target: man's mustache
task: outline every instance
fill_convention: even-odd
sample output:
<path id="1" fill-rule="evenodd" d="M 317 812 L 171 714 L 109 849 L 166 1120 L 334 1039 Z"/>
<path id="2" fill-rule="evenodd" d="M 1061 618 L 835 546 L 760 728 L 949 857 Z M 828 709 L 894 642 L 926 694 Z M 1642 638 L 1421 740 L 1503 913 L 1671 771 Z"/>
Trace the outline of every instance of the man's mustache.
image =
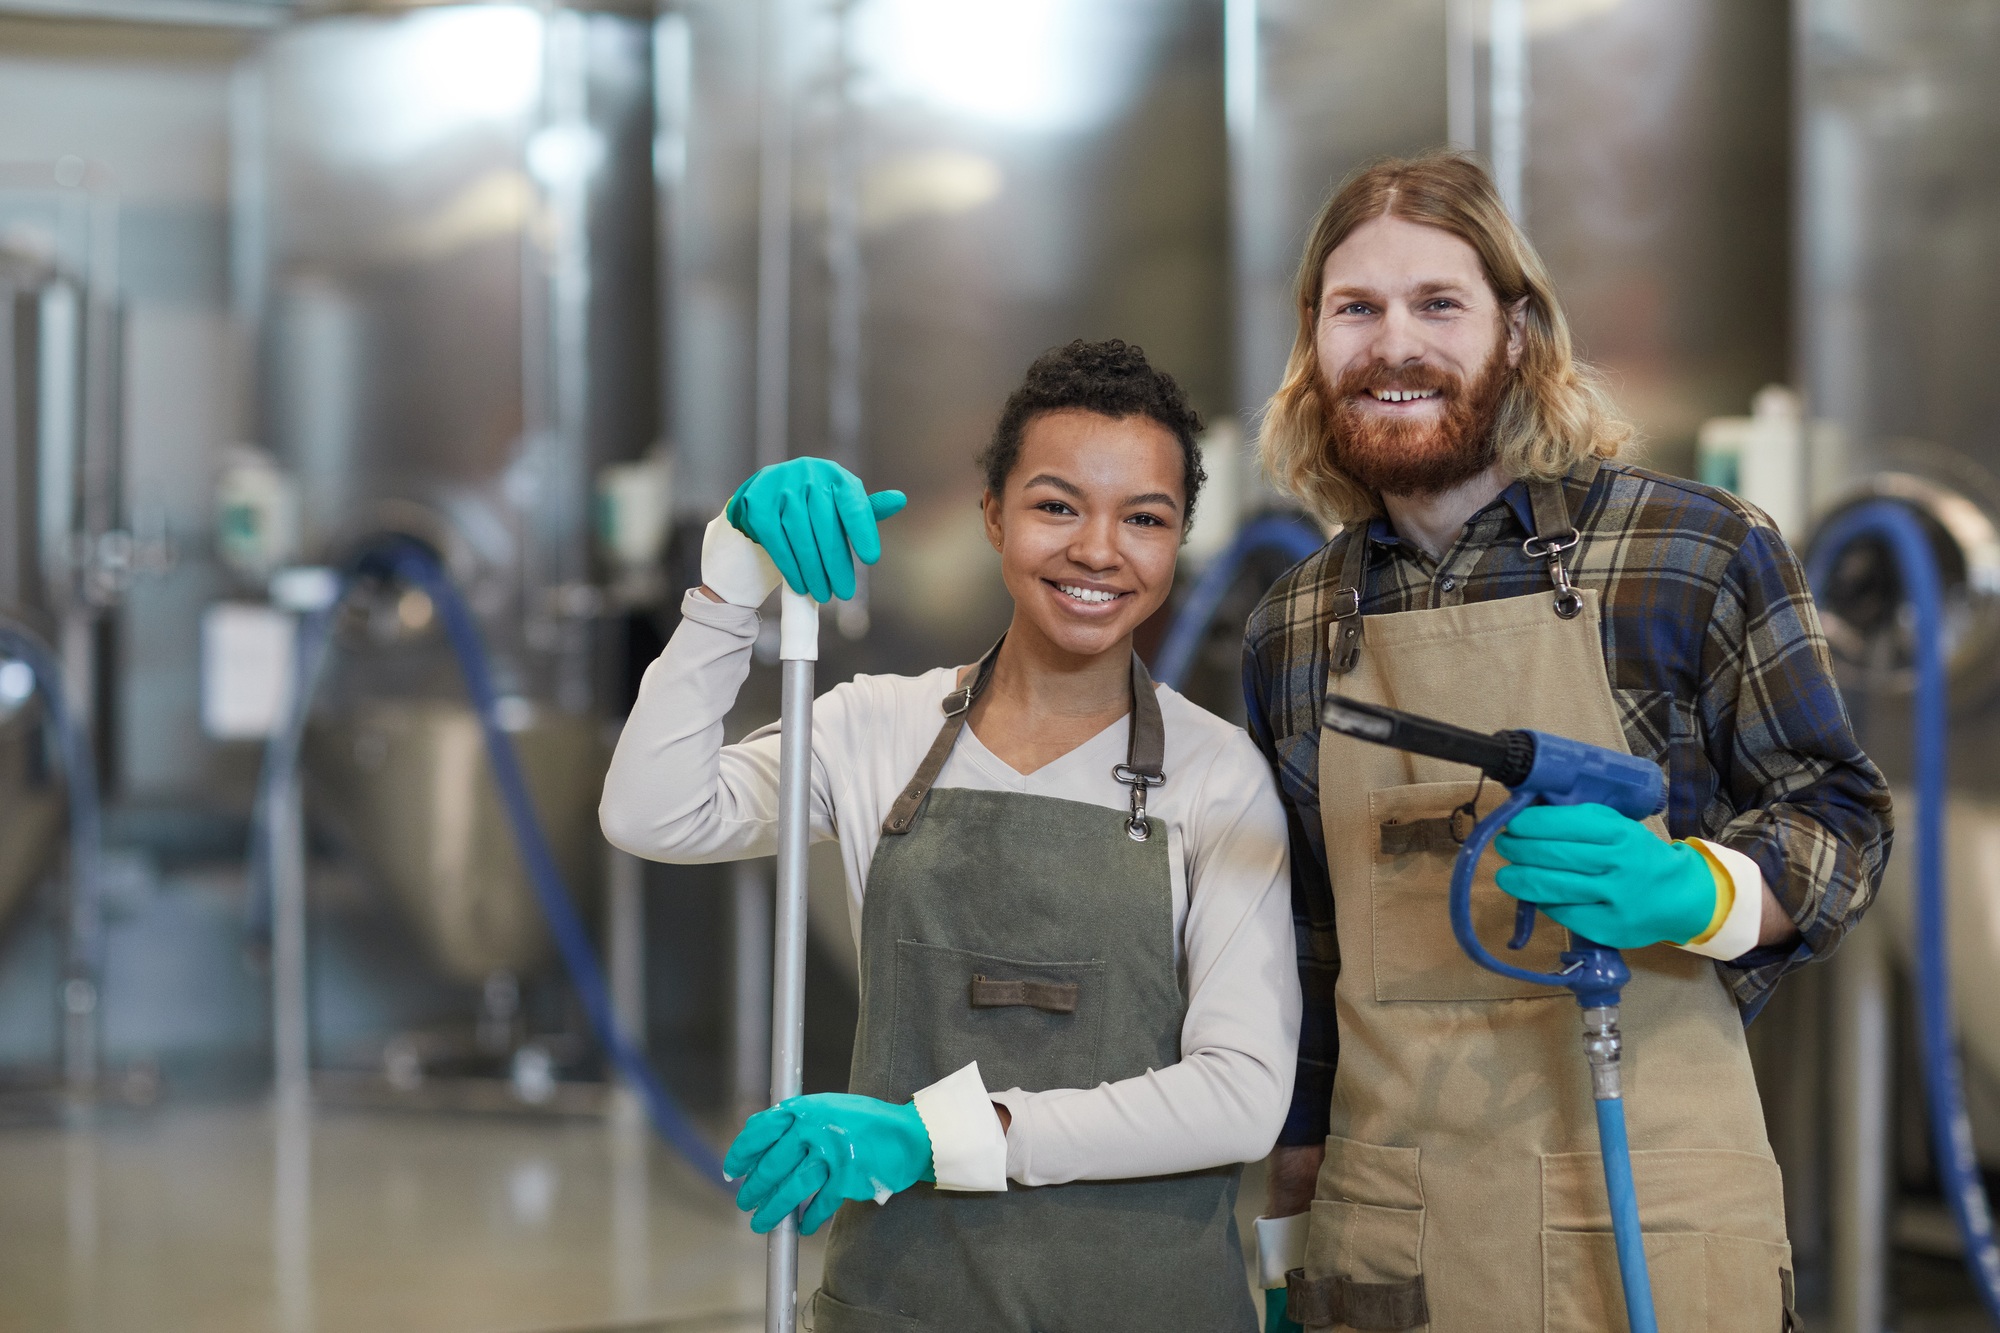
<path id="1" fill-rule="evenodd" d="M 1379 392 L 1410 391 L 1421 393 L 1434 391 L 1447 400 L 1462 397 L 1465 391 L 1465 383 L 1462 377 L 1442 368 L 1422 363 L 1393 367 L 1383 363 L 1372 363 L 1347 369 L 1332 389 L 1330 399 L 1335 403 Z"/>

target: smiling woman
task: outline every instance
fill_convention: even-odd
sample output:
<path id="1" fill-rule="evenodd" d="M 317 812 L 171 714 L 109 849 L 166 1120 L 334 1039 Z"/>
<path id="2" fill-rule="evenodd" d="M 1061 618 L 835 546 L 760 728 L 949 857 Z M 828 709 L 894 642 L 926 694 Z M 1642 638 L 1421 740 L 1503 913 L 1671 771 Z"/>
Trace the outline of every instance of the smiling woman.
<path id="1" fill-rule="evenodd" d="M 859 949 L 862 1006 L 849 1093 L 799 1097 L 750 1118 L 727 1161 L 757 1231 L 801 1207 L 804 1232 L 834 1221 L 814 1323 L 827 1333 L 887 1326 L 1001 1332 L 1055 1326 L 1248 1331 L 1254 1326 L 1232 1214 L 1240 1165 L 1268 1152 L 1288 1106 L 1299 1014 L 1284 823 L 1270 774 L 1245 734 L 1152 681 L 1132 649 L 1132 632 L 1164 601 L 1203 476 L 1193 442 L 1199 423 L 1177 385 L 1131 345 L 1075 342 L 1039 357 L 1006 407 L 985 453 L 984 523 L 1015 606 L 1008 634 L 975 665 L 852 680 L 814 703 L 812 835 L 839 841 Z M 608 774 L 600 818 L 610 841 L 641 856 L 686 862 L 769 855 L 775 835 L 778 736 L 772 727 L 725 747 L 722 724 L 748 668 L 759 605 L 781 577 L 818 593 L 853 588 L 851 558 L 876 559 L 901 501 L 820 460 L 795 459 L 754 476 L 708 530 L 702 576 L 670 645 L 649 669 Z"/>

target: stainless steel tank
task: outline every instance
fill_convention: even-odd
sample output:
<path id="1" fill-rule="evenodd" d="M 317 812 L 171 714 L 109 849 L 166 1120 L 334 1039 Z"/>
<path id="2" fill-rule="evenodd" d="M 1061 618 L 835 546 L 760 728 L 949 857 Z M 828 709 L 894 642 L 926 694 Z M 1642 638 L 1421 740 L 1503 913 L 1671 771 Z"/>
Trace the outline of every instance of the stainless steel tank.
<path id="1" fill-rule="evenodd" d="M 1788 32 L 1783 5 L 1713 0 L 1416 1 L 1387 6 L 1360 0 L 1232 0 L 1245 16 L 1231 25 L 1232 122 L 1242 196 L 1236 201 L 1243 354 L 1242 409 L 1254 413 L 1278 384 L 1294 326 L 1289 287 L 1312 213 L 1344 174 L 1374 157 L 1454 144 L 1488 158 L 1514 212 L 1548 264 L 1583 355 L 1608 372 L 1614 397 L 1643 433 L 1642 462 L 1692 475 L 1696 430 L 1707 417 L 1744 412 L 1757 388 L 1789 376 Z"/>
<path id="2" fill-rule="evenodd" d="M 413 536 L 437 549 L 476 611 L 544 822 L 577 891 L 595 886 L 595 803 L 603 766 L 602 570 L 593 565 L 590 498 L 600 468 L 640 456 L 657 436 L 651 27 L 614 9 L 501 3 L 363 9 L 308 19 L 278 32 L 259 55 L 242 131 L 262 148 L 246 186 L 262 203 L 247 212 L 261 227 L 265 432 L 298 484 L 308 557 L 338 563 L 383 534 Z M 434 610 L 418 593 L 351 617 L 306 762 L 328 816 L 391 888 L 446 970 L 467 979 L 539 967 L 548 946 L 483 762 L 465 747 L 476 733 Z"/>
<path id="3" fill-rule="evenodd" d="M 109 259 L 102 248 L 116 215 L 100 175 L 74 157 L 59 162 L 0 166 L 0 294 L 0 612 L 49 642 L 62 659 L 65 692 L 86 728 L 92 723 L 99 614 L 121 592 L 134 555 L 129 535 L 119 529 L 118 462 L 115 427 L 118 319 Z M 47 869 L 63 822 L 62 777 L 45 742 L 41 699 L 23 662 L 0 667 L 0 920 L 5 918 Z"/>
<path id="4" fill-rule="evenodd" d="M 1124 337 L 1178 377 L 1210 417 L 1232 410 L 1226 147 L 1222 125 L 1221 12 L 1196 0 L 1069 0 L 1025 7 L 994 0 L 882 0 L 825 6 L 692 0 L 663 21 L 663 51 L 680 53 L 689 82 L 661 120 L 673 262 L 671 429 L 685 517 L 705 520 L 754 467 L 794 453 L 832 454 L 856 466 L 871 484 L 906 489 L 912 504 L 885 529 L 885 557 L 871 574 L 868 616 L 838 622 L 856 641 L 828 633 L 823 679 L 858 669 L 907 671 L 976 655 L 1004 626 L 1008 605 L 975 508 L 981 484 L 972 461 L 1033 355 L 1074 338 Z"/>

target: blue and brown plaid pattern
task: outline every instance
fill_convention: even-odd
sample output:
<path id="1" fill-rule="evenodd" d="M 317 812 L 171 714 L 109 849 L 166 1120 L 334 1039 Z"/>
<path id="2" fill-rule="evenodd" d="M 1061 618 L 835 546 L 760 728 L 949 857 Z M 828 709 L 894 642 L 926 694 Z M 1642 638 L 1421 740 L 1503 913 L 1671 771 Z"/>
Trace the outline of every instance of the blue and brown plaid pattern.
<path id="1" fill-rule="evenodd" d="M 1881 876 L 1892 832 L 1888 787 L 1853 735 L 1802 568 L 1768 518 L 1725 492 L 1626 464 L 1609 463 L 1565 482 L 1565 495 L 1583 539 L 1567 560 L 1574 584 L 1600 591 L 1605 659 L 1629 749 L 1663 763 L 1669 778 L 1668 828 L 1674 837 L 1699 836 L 1732 847 L 1755 861 L 1803 934 L 1796 948 L 1754 950 L 1723 969 L 1747 1022 L 1786 972 L 1830 951 L 1865 909 Z M 1385 520 L 1345 531 L 1278 580 L 1247 621 L 1244 668 L 1250 732 L 1273 766 L 1288 812 L 1305 1013 L 1293 1110 L 1281 1143 L 1316 1143 L 1325 1135 L 1337 1042 L 1332 1015 L 1338 950 L 1325 936 L 1331 908 L 1318 795 L 1319 714 L 1327 677 L 1327 628 L 1346 544 L 1359 536 L 1370 543 L 1364 616 L 1551 592 L 1546 563 L 1524 557 L 1521 543 L 1533 530 L 1526 484 L 1517 482 L 1475 517 L 1441 561 L 1398 539 Z"/>

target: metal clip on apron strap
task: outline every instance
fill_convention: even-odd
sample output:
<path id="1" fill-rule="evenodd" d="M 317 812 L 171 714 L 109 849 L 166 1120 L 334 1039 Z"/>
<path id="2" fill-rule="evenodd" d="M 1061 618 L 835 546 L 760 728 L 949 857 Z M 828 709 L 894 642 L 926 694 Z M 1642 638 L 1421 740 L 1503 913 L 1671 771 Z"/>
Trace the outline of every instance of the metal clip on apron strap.
<path id="1" fill-rule="evenodd" d="M 1132 789 L 1131 815 L 1126 824 L 1128 836 L 1140 843 L 1150 838 L 1151 827 L 1146 814 L 1146 790 L 1164 783 L 1164 729 L 1153 681 L 1135 650 L 1131 664 L 1132 700 L 1127 761 L 1113 768 L 1114 778 Z M 989 684 L 1004 636 L 981 658 L 971 683 L 945 696 L 941 704 L 946 719 L 926 756 L 886 816 L 881 830 L 885 836 L 909 832 L 967 720 L 971 705 Z"/>
<path id="2" fill-rule="evenodd" d="M 1554 607 L 1560 619 L 1572 619 L 1582 610 L 1582 599 L 1570 583 L 1561 555 L 1580 544 L 1580 532 L 1571 521 L 1561 481 L 1536 481 L 1529 484 L 1529 497 L 1536 533 L 1523 543 L 1523 554 L 1530 559 L 1546 559 L 1555 593 Z M 1592 459 L 1582 477 L 1586 486 L 1594 479 L 1597 463 Z"/>
<path id="3" fill-rule="evenodd" d="M 1391 1283 L 1362 1283 L 1340 1276 L 1309 1280 L 1301 1268 L 1287 1272 L 1286 1316 L 1306 1328 L 1342 1326 L 1360 1330 L 1387 1331 L 1415 1328 L 1428 1322 L 1429 1316 L 1423 1276 Z"/>

